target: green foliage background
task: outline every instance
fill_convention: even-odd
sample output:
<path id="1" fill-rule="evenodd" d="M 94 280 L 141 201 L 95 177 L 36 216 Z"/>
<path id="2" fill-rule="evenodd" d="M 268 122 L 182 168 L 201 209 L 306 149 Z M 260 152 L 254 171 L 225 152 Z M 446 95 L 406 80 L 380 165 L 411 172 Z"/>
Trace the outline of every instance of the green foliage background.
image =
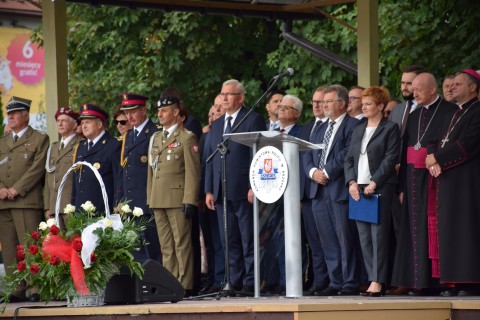
<path id="1" fill-rule="evenodd" d="M 140 93 L 150 97 L 152 118 L 156 118 L 155 102 L 166 87 L 176 87 L 181 91 L 191 112 L 205 124 L 208 110 L 223 81 L 233 77 L 243 82 L 247 90 L 246 104 L 250 106 L 261 96 L 272 76 L 288 67 L 295 69 L 295 75 L 283 80 L 280 85 L 290 93 L 298 95 L 307 106 L 317 85 L 340 83 L 348 87 L 356 84 L 356 78 L 345 71 L 284 40 L 280 30 L 282 22 L 259 19 L 146 10 L 72 4 L 68 4 L 68 25 L 69 87 L 71 106 L 78 108 L 82 102 L 93 102 L 111 111 L 119 102 L 118 94 L 126 92 Z M 466 68 L 480 69 L 480 34 L 478 30 L 480 15 L 480 2 L 464 0 L 401 1 L 391 0 L 379 0 L 380 56 L 381 82 L 388 88 L 393 96 L 399 96 L 401 69 L 410 64 L 424 65 L 441 81 L 445 75 Z M 331 19 L 326 18 L 318 21 L 294 21 L 292 31 L 356 63 L 356 32 Z M 356 28 L 356 4 L 346 4 L 324 8 L 329 14 Z M 305 121 L 312 116 L 311 108 L 306 107 L 301 120 Z M 262 102 L 258 110 L 265 113 Z"/>

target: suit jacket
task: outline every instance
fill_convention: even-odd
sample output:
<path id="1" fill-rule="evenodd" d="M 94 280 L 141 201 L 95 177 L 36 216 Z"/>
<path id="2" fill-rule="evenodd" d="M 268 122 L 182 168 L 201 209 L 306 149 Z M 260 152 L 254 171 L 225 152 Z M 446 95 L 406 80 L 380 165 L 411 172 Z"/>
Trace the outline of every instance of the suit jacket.
<path id="1" fill-rule="evenodd" d="M 0 209 L 43 209 L 43 203 L 42 190 L 44 182 L 46 156 L 49 144 L 49 137 L 45 134 L 33 129 L 29 126 L 24 135 L 14 143 L 12 133 L 3 135 L 0 139 L 0 188 L 13 188 L 18 192 L 18 196 L 13 200 L 0 200 Z"/>
<path id="2" fill-rule="evenodd" d="M 249 169 L 252 156 L 250 147 L 229 140 L 228 146 L 229 152 L 226 157 L 226 176 L 228 188 L 227 199 L 233 201 L 246 200 L 249 188 Z M 222 197 L 220 193 L 221 187 L 221 169 L 222 167 L 220 155 L 218 152 L 211 162 L 206 165 L 205 176 L 205 192 L 212 192 L 216 201 L 221 201 Z M 205 145 L 207 156 L 211 155 L 217 149 L 217 145 L 222 142 L 225 120 L 225 115 L 212 122 L 207 141 L 209 143 Z M 257 113 L 253 112 L 249 116 L 236 131 L 236 133 L 244 132 L 265 131 L 265 123 L 263 118 Z M 242 106 L 232 126 L 233 129 L 249 110 Z"/>
<path id="3" fill-rule="evenodd" d="M 143 209 L 144 213 L 148 214 L 147 205 L 147 193 L 148 155 L 149 142 L 154 133 L 160 129 L 149 119 L 142 131 L 138 135 L 134 143 L 133 138 L 134 132 L 133 128 L 123 135 L 122 142 L 122 152 L 120 160 L 120 184 L 118 192 L 116 196 L 116 202 L 123 200 L 130 200 L 130 207 L 139 207 Z"/>
<path id="4" fill-rule="evenodd" d="M 372 181 L 376 182 L 377 188 L 381 188 L 385 183 L 397 183 L 397 176 L 395 170 L 395 165 L 397 162 L 400 144 L 399 129 L 397 124 L 386 119 L 382 119 L 377 128 L 368 142 L 366 150 L 368 158 L 368 163 Z M 363 122 L 354 128 L 352 134 L 350 143 L 344 164 L 345 180 L 346 185 L 351 180 L 357 180 L 358 174 L 358 164 L 361 150 L 362 140 L 367 126 L 367 122 Z"/>
<path id="5" fill-rule="evenodd" d="M 196 134 L 179 127 L 163 142 L 162 132 L 156 132 L 152 137 L 151 147 L 149 150 L 150 165 L 148 167 L 147 192 L 147 202 L 150 208 L 156 209 L 165 208 L 180 208 L 185 204 L 191 204 L 197 206 L 199 193 L 201 176 L 200 171 L 200 154 L 198 146 Z"/>
<path id="6" fill-rule="evenodd" d="M 319 184 L 311 179 L 310 192 L 310 199 L 316 198 L 318 192 L 328 192 L 334 201 L 341 202 L 348 200 L 348 191 L 345 186 L 344 175 L 344 161 L 350 142 L 352 130 L 359 122 L 359 120 L 351 117 L 347 114 L 338 129 L 333 139 L 330 151 L 326 158 L 325 169 L 329 177 L 329 182 L 323 188 L 319 188 Z M 304 152 L 303 160 L 306 174 L 308 174 L 312 168 L 318 168 L 321 155 L 321 149 Z M 328 125 L 322 125 L 319 129 L 315 131 L 310 142 L 318 144 L 322 143 Z"/>
<path id="7" fill-rule="evenodd" d="M 402 125 L 403 116 L 405 111 L 406 105 L 406 101 L 405 101 L 398 104 L 393 108 L 391 113 L 389 117 L 389 120 L 397 124 L 399 128 L 400 129 Z"/>
<path id="8" fill-rule="evenodd" d="M 110 211 L 112 212 L 113 206 L 114 195 L 118 188 L 118 182 L 120 163 L 119 165 L 121 143 L 106 131 L 101 139 L 88 151 L 88 140 L 79 143 L 75 157 L 75 162 L 84 161 L 91 163 L 99 172 L 104 182 L 107 193 Z M 101 191 L 100 185 L 93 171 L 89 168 L 81 167 L 79 170 L 75 171 L 72 192 L 72 202 L 78 210 L 81 205 L 87 201 L 91 201 L 97 209 L 97 212 L 105 212 L 104 200 Z"/>
<path id="9" fill-rule="evenodd" d="M 51 214 L 55 213 L 55 208 L 59 186 L 64 176 L 68 170 L 74 164 L 73 154 L 77 144 L 84 140 L 80 137 L 76 136 L 61 150 L 59 149 L 60 141 L 52 143 L 49 149 L 49 156 L 47 156 L 47 161 L 45 166 L 47 170 L 45 178 L 45 185 L 44 196 L 45 210 L 50 210 Z M 71 202 L 72 187 L 73 179 L 71 174 L 65 182 L 62 192 L 59 210 L 61 214 L 65 206 Z M 54 171 L 49 172 L 49 169 Z"/>

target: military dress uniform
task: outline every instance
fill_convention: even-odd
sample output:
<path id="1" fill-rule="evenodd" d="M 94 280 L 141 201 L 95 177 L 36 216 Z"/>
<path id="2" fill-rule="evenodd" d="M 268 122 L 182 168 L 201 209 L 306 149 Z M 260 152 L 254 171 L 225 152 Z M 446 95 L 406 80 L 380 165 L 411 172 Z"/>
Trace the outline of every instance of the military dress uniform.
<path id="1" fill-rule="evenodd" d="M 183 205 L 187 204 L 197 206 L 200 180 L 200 158 L 196 136 L 191 132 L 177 126 L 167 139 L 161 132 L 154 133 L 150 142 L 147 193 L 147 203 L 154 211 L 156 223 L 162 249 L 164 267 L 177 278 L 185 289 L 191 290 L 193 286 L 193 258 L 191 238 L 191 219 L 187 218 L 184 213 Z"/>
<path id="2" fill-rule="evenodd" d="M 151 215 L 151 212 L 147 205 L 147 196 L 148 150 L 150 139 L 154 133 L 158 131 L 161 126 L 155 124 L 149 119 L 146 124 L 138 134 L 135 133 L 136 128 L 131 128 L 123 135 L 121 140 L 122 144 L 120 163 L 121 168 L 119 192 L 118 191 L 116 202 L 124 200 L 128 200 L 131 208 L 136 207 L 141 207 L 145 215 Z M 141 248 L 140 252 L 134 252 L 135 257 L 142 259 L 150 258 L 161 262 L 160 244 L 157 233 L 157 229 L 153 221 L 143 232 L 144 237 L 148 245 Z M 121 110 L 129 110 L 145 106 L 147 98 L 136 94 L 120 94 L 122 101 Z"/>
<path id="3" fill-rule="evenodd" d="M 16 263 L 16 245 L 24 242 L 26 233 L 36 230 L 43 217 L 43 201 L 42 192 L 45 170 L 44 166 L 50 137 L 28 126 L 24 134 L 15 141 L 13 132 L 3 135 L 0 139 L 0 188 L 14 188 L 19 194 L 12 200 L 6 199 L 0 200 L 0 241 L 2 245 L 2 253 L 7 274 L 14 271 L 9 267 Z M 23 102 L 29 100 L 20 99 L 21 103 L 17 103 L 19 98 L 13 97 L 7 106 L 7 114 L 13 111 L 30 109 L 30 104 Z"/>
<path id="4" fill-rule="evenodd" d="M 119 165 L 121 143 L 106 131 L 100 139 L 91 148 L 87 139 L 80 143 L 74 153 L 75 162 L 86 161 L 99 171 L 105 186 L 107 195 L 110 212 L 113 212 L 113 201 L 118 191 L 118 179 L 120 164 Z M 74 174 L 72 193 L 72 203 L 78 210 L 81 205 L 87 201 L 91 201 L 96 208 L 98 212 L 105 212 L 104 202 L 99 181 L 92 170 L 83 166 L 79 166 Z M 83 108 L 80 118 L 88 116 L 89 112 L 98 116 L 101 115 L 106 119 L 107 115 L 104 111 L 94 105 L 86 104 Z"/>

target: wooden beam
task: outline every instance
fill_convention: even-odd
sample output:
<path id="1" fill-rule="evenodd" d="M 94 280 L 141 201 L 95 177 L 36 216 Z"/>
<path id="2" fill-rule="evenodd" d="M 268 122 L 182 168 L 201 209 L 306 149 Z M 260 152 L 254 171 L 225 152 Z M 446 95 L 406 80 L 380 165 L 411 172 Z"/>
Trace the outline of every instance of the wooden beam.
<path id="1" fill-rule="evenodd" d="M 357 52 L 358 60 L 358 85 L 365 87 L 379 84 L 379 38 L 378 15 L 378 0 L 363 0 L 357 2 Z"/>
<path id="2" fill-rule="evenodd" d="M 308 9 L 313 9 L 326 6 L 343 4 L 356 2 L 358 0 L 322 0 L 318 1 L 314 1 L 305 3 L 288 5 L 284 6 L 283 10 L 291 12 L 303 12 Z"/>

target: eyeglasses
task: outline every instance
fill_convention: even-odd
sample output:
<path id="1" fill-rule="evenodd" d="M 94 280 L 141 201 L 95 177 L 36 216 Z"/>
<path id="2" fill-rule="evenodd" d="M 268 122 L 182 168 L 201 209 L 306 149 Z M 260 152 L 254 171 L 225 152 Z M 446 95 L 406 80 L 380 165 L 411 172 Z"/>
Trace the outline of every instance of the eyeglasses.
<path id="1" fill-rule="evenodd" d="M 349 99 L 350 102 L 352 102 L 356 100 L 360 100 L 361 98 L 360 97 L 350 96 Z"/>
<path id="2" fill-rule="evenodd" d="M 240 93 L 232 93 L 228 92 L 230 93 L 221 93 L 219 94 L 222 98 L 238 95 L 242 94 Z"/>
<path id="3" fill-rule="evenodd" d="M 128 120 L 114 120 L 115 125 L 121 124 L 122 125 L 126 125 L 128 122 Z"/>
<path id="4" fill-rule="evenodd" d="M 343 101 L 340 99 L 334 99 L 336 100 L 332 99 L 328 99 L 330 100 L 325 100 L 324 103 L 325 105 L 332 104 L 334 102 Z"/>
<path id="5" fill-rule="evenodd" d="M 325 103 L 325 101 L 323 100 L 312 100 L 311 103 L 313 105 L 321 105 Z"/>
<path id="6" fill-rule="evenodd" d="M 298 110 L 291 106 L 285 105 L 278 105 L 278 110 L 283 110 L 289 108 L 295 111 L 299 111 Z"/>

